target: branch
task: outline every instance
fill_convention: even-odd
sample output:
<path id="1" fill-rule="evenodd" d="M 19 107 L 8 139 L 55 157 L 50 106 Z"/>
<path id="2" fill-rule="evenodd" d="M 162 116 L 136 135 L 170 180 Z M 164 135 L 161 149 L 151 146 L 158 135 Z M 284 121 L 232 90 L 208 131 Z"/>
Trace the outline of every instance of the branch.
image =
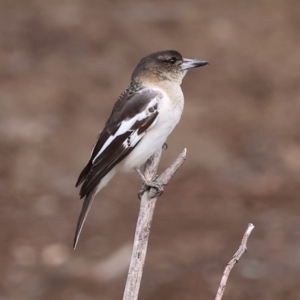
<path id="1" fill-rule="evenodd" d="M 251 223 L 249 223 L 246 231 L 243 237 L 240 245 L 239 248 L 233 256 L 229 263 L 227 265 L 225 269 L 216 295 L 215 300 L 221 300 L 223 296 L 225 289 L 227 281 L 231 271 L 236 263 L 238 262 L 241 257 L 247 250 L 247 242 L 250 235 L 255 226 Z"/>
<path id="2" fill-rule="evenodd" d="M 159 195 L 154 187 L 142 194 L 140 209 L 136 229 L 130 265 L 124 293 L 123 300 L 136 300 L 138 296 L 146 254 L 152 219 L 155 207 L 156 201 Z M 146 162 L 144 175 L 147 180 L 151 181 L 155 180 L 162 188 L 169 182 L 177 170 L 182 164 L 186 158 L 186 150 L 185 148 L 172 165 L 167 168 L 157 179 L 156 174 L 162 151 L 161 150 L 155 154 Z"/>

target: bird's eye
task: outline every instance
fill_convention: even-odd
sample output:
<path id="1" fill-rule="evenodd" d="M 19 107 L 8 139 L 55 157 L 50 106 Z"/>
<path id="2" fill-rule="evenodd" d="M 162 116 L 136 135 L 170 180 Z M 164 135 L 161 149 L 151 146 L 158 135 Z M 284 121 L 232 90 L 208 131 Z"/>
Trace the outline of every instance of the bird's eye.
<path id="1" fill-rule="evenodd" d="M 167 61 L 170 63 L 173 64 L 176 62 L 176 58 L 174 57 L 173 57 Z"/>

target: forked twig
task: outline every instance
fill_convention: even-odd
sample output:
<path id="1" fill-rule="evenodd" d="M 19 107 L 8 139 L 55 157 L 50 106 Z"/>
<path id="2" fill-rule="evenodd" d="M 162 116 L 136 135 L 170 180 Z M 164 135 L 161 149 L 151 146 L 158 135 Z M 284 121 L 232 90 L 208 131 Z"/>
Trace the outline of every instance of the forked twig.
<path id="1" fill-rule="evenodd" d="M 132 253 L 129 270 L 124 293 L 123 300 L 136 300 L 138 297 L 139 290 L 146 254 L 152 219 L 155 207 L 156 201 L 159 195 L 154 187 L 145 192 L 141 197 L 141 201 L 139 214 L 136 229 Z M 186 150 L 185 148 L 172 165 L 165 170 L 157 179 L 156 174 L 161 155 L 161 150 L 150 158 L 146 163 L 144 175 L 146 179 L 150 181 L 154 180 L 162 187 L 166 185 L 171 179 L 177 170 L 182 164 L 186 158 Z"/>

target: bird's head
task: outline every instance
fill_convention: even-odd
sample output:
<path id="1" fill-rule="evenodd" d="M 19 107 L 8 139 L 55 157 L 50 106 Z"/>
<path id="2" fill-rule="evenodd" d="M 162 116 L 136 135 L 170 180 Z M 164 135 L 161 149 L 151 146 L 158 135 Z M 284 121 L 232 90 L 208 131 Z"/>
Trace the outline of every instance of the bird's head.
<path id="1" fill-rule="evenodd" d="M 169 81 L 173 81 L 180 84 L 183 78 L 189 69 L 203 66 L 209 63 L 203 60 L 183 58 L 181 54 L 177 51 L 173 50 L 162 51 L 153 53 L 143 58 L 139 63 L 135 69 L 132 76 L 132 81 L 149 81 L 154 82 L 167 80 Z"/>

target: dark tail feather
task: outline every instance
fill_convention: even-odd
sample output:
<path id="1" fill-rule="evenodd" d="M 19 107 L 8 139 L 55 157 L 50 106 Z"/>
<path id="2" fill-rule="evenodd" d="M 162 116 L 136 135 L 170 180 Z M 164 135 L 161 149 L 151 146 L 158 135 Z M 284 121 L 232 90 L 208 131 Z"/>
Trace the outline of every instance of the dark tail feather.
<path id="1" fill-rule="evenodd" d="M 77 224 L 74 240 L 73 245 L 73 249 L 77 249 L 76 248 L 82 228 L 86 218 L 91 206 L 97 190 L 98 186 L 96 186 L 91 192 L 87 194 L 83 202 L 82 208 L 78 219 Z"/>

